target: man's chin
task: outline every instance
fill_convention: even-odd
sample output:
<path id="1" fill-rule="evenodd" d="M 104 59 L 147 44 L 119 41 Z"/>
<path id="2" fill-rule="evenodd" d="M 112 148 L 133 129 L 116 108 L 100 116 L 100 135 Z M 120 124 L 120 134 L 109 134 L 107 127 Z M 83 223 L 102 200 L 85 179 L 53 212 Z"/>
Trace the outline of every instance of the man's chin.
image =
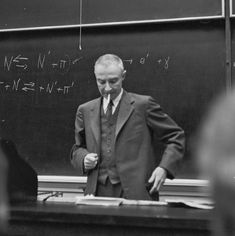
<path id="1" fill-rule="evenodd" d="M 101 94 L 104 98 L 108 98 L 108 95 L 110 94 Z"/>
<path id="2" fill-rule="evenodd" d="M 110 98 L 111 100 L 115 100 L 115 99 L 117 96 L 117 94 L 110 94 Z"/>

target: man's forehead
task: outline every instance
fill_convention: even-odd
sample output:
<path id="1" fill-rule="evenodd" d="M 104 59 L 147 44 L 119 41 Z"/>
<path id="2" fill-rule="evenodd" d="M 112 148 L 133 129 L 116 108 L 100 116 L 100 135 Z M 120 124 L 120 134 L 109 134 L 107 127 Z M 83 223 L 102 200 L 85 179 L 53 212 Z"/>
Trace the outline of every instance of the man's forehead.
<path id="1" fill-rule="evenodd" d="M 95 68 L 95 74 L 98 75 L 119 75 L 123 72 L 121 68 L 117 65 L 113 64 L 107 65 L 109 66 L 105 65 L 99 64 L 101 65 L 97 65 Z"/>
<path id="2" fill-rule="evenodd" d="M 122 70 L 118 64 L 114 63 L 106 64 L 104 64 L 100 63 L 102 64 L 98 64 L 95 66 L 95 70 L 100 70 L 109 71 L 118 70 Z"/>

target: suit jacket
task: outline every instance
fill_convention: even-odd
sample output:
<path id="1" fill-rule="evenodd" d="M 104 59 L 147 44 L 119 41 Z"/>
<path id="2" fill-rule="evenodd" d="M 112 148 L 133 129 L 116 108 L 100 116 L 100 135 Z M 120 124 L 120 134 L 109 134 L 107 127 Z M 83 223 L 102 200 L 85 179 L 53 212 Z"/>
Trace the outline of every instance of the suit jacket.
<path id="1" fill-rule="evenodd" d="M 167 170 L 168 177 L 173 178 L 178 167 L 179 162 L 182 158 L 184 153 L 184 145 L 185 139 L 183 130 L 166 114 L 162 111 L 159 105 L 149 96 L 138 95 L 133 93 L 128 93 L 124 91 L 120 106 L 116 127 L 114 146 L 114 152 L 116 163 L 116 167 L 119 174 L 125 197 L 132 199 L 142 199 L 149 200 L 151 199 L 146 189 L 145 185 L 150 177 L 154 169 L 159 166 Z M 75 143 L 72 149 L 71 156 L 71 161 L 74 167 L 78 169 L 79 174 L 84 174 L 83 165 L 84 157 L 89 153 L 96 153 L 100 156 L 100 116 L 101 98 L 97 98 L 78 107 L 75 123 Z M 97 167 L 87 173 L 88 177 L 85 194 L 95 194 L 97 183 L 99 163 Z M 157 158 L 154 154 L 153 145 L 153 134 L 156 134 L 160 141 L 165 144 L 165 150 L 161 158 Z"/>

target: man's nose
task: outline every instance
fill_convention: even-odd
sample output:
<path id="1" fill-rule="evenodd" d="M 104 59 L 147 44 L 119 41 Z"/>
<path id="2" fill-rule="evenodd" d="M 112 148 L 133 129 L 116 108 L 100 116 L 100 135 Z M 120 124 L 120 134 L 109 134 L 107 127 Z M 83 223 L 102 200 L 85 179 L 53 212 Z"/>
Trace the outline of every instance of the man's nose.
<path id="1" fill-rule="evenodd" d="M 110 91 L 111 89 L 111 88 L 108 82 L 105 84 L 105 91 Z"/>

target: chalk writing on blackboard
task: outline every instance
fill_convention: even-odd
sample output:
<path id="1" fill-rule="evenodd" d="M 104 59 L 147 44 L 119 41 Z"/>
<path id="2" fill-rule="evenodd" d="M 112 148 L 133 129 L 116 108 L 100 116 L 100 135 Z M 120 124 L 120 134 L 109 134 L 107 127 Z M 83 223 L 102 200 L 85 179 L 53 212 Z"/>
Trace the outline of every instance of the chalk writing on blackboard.
<path id="1" fill-rule="evenodd" d="M 50 50 L 47 55 L 45 54 L 39 53 L 37 59 L 34 64 L 34 61 L 27 57 L 25 57 L 20 54 L 16 56 L 5 56 L 3 62 L 4 70 L 9 72 L 18 69 L 22 71 L 26 71 L 30 69 L 36 69 L 40 71 L 44 71 L 46 66 L 51 68 L 51 69 L 60 73 L 65 74 L 69 72 L 71 65 L 71 63 L 76 64 L 82 58 L 79 58 L 71 59 L 69 55 L 65 54 L 61 57 L 59 57 L 52 61 L 52 59 L 48 57 L 50 56 Z"/>
<path id="2" fill-rule="evenodd" d="M 3 58 L 3 67 L 6 74 L 11 73 L 12 75 L 1 78 L 0 83 L 0 91 L 3 95 L 4 92 L 11 93 L 16 93 L 31 94 L 36 93 L 40 95 L 47 94 L 49 95 L 54 94 L 66 95 L 70 93 L 73 87 L 75 89 L 75 82 L 66 80 L 67 76 L 63 81 L 55 79 L 51 81 L 40 80 L 40 79 L 35 80 L 31 73 L 36 72 L 38 77 L 41 73 L 44 78 L 45 73 L 58 73 L 62 75 L 62 76 L 66 74 L 70 71 L 72 67 L 78 67 L 82 65 L 81 62 L 88 60 L 85 56 L 71 56 L 67 53 L 62 54 L 58 55 L 54 52 L 50 50 L 46 52 L 40 52 L 33 55 L 28 56 L 23 53 L 20 53 L 12 55 L 5 55 Z M 123 59 L 125 66 L 133 66 L 137 64 L 141 66 L 147 65 L 148 63 L 155 64 L 153 68 L 167 70 L 169 69 L 171 57 L 169 56 L 160 56 L 152 55 L 148 52 L 135 58 L 129 57 Z"/>
<path id="3" fill-rule="evenodd" d="M 52 56 L 51 50 L 46 53 L 39 53 L 34 60 L 21 54 L 16 55 L 4 56 L 3 65 L 5 71 L 8 72 L 16 70 L 20 70 L 25 72 L 31 69 L 39 71 L 51 70 L 58 73 L 65 74 L 69 72 L 72 66 L 77 66 L 82 60 L 87 58 L 80 56 L 72 58 L 69 54 L 65 54 L 59 57 Z M 170 56 L 152 57 L 149 52 L 145 55 L 138 58 L 124 58 L 123 62 L 128 65 L 137 64 L 144 65 L 150 62 L 155 62 L 159 66 L 166 70 L 170 69 L 169 68 Z"/>
<path id="4" fill-rule="evenodd" d="M 7 69 L 9 72 L 11 69 L 12 64 L 13 64 L 17 67 L 25 69 L 23 70 L 27 69 L 27 64 L 24 62 L 28 60 L 28 58 L 26 57 L 22 57 L 21 54 L 17 55 L 16 57 L 12 56 L 8 58 L 9 57 L 5 56 L 4 61 L 4 69 Z"/>
<path id="5" fill-rule="evenodd" d="M 140 57 L 139 59 L 135 59 L 135 60 L 131 58 L 126 59 L 126 57 L 123 61 L 123 62 L 131 65 L 132 64 L 135 62 L 139 63 L 139 64 L 143 65 L 147 63 L 149 62 L 147 61 L 150 61 L 149 55 L 151 54 L 147 53 L 146 56 Z M 168 70 L 169 68 L 169 66 L 170 56 L 166 56 L 168 57 L 160 57 L 156 59 L 156 63 L 157 65 L 162 67 L 163 69 Z"/>
<path id="6" fill-rule="evenodd" d="M 36 83 L 32 81 L 28 82 L 25 82 L 20 78 L 16 80 L 13 80 L 13 82 L 9 83 L 8 82 L 0 81 L 0 91 L 19 92 L 23 91 L 24 93 L 33 92 L 37 90 L 40 92 L 38 93 L 45 93 L 50 94 L 54 93 L 66 95 L 67 94 L 69 94 L 70 90 L 74 87 L 75 83 L 74 81 L 69 84 L 63 85 L 59 84 L 58 81 L 54 81 L 49 83 L 40 84 L 42 83 Z"/>

